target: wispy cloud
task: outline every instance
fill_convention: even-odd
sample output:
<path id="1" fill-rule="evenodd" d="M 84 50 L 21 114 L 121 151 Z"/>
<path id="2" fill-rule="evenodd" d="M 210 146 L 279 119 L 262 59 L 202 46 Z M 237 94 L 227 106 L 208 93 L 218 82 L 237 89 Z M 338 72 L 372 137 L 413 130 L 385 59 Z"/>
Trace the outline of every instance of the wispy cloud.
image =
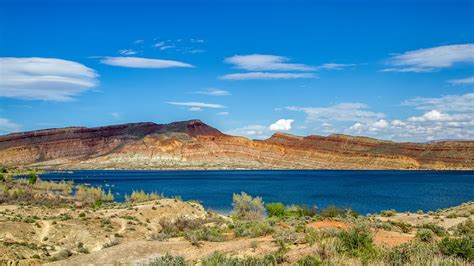
<path id="1" fill-rule="evenodd" d="M 0 59 L 1 72 L 0 70 L 0 97 L 6 97 L 30 100 L 69 101 L 79 94 L 98 85 L 98 75 L 96 71 L 77 62 L 53 58 L 46 58 L 32 57 L 28 58 L 4 57 Z"/>
<path id="2" fill-rule="evenodd" d="M 134 68 L 151 68 L 155 69 L 170 68 L 182 67 L 187 68 L 191 68 L 195 66 L 187 63 L 171 60 L 156 59 L 133 57 L 104 57 L 101 61 L 101 63 L 109 65 L 116 66 Z"/>
<path id="3" fill-rule="evenodd" d="M 218 112 L 217 115 L 226 116 L 224 115 L 228 115 L 231 113 L 227 112 Z"/>
<path id="4" fill-rule="evenodd" d="M 220 104 L 209 103 L 197 102 L 165 102 L 168 104 L 180 106 L 192 107 L 209 108 L 225 108 L 225 106 Z"/>
<path id="5" fill-rule="evenodd" d="M 230 92 L 225 90 L 219 89 L 209 88 L 211 89 L 209 89 L 202 91 L 198 91 L 194 92 L 196 94 L 200 94 L 212 96 L 228 96 L 232 94 Z"/>
<path id="6" fill-rule="evenodd" d="M 436 98 L 431 98 L 417 97 L 406 101 L 401 105 L 413 106 L 417 109 L 422 110 L 436 110 L 448 112 L 450 111 L 455 112 L 474 112 L 474 93 L 469 93 L 461 95 L 449 95 Z"/>
<path id="7" fill-rule="evenodd" d="M 274 123 L 269 126 L 269 130 L 274 131 L 287 131 L 291 130 L 292 126 L 292 123 L 295 121 L 292 119 L 279 119 Z"/>
<path id="8" fill-rule="evenodd" d="M 386 114 L 364 110 L 368 108 L 367 104 L 359 103 L 342 103 L 326 107 L 302 107 L 294 106 L 286 107 L 287 110 L 296 111 L 300 111 L 304 112 L 307 116 L 307 121 L 371 121 L 385 117 Z"/>
<path id="9" fill-rule="evenodd" d="M 349 64 L 331 63 L 327 63 L 316 67 L 316 69 L 331 70 L 341 70 L 350 67 L 356 66 L 356 64 Z"/>
<path id="10" fill-rule="evenodd" d="M 267 126 L 261 125 L 249 125 L 227 131 L 225 133 L 229 135 L 240 136 L 248 137 L 249 138 L 264 139 L 268 138 L 271 134 Z"/>
<path id="11" fill-rule="evenodd" d="M 287 63 L 291 60 L 288 57 L 272 55 L 253 54 L 251 55 L 236 55 L 225 59 L 226 63 L 234 65 L 235 68 L 251 71 L 311 71 L 315 70 L 315 67 L 302 64 Z"/>
<path id="12" fill-rule="evenodd" d="M 459 44 L 455 45 L 448 45 L 422 49 L 410 51 L 397 55 L 393 56 L 388 60 L 388 64 L 396 67 L 393 68 L 389 68 L 382 70 L 386 72 L 430 72 L 438 69 L 447 68 L 459 63 L 470 63 L 474 62 L 474 44 Z"/>
<path id="13" fill-rule="evenodd" d="M 315 74 L 311 73 L 281 73 L 261 72 L 251 72 L 247 73 L 241 73 L 227 74 L 220 77 L 218 78 L 225 80 L 249 80 L 258 79 L 262 80 L 281 79 L 294 79 L 309 78 L 313 78 L 317 77 Z"/>
<path id="14" fill-rule="evenodd" d="M 121 49 L 123 50 L 118 50 L 118 53 L 122 55 L 133 55 L 138 53 L 138 52 L 132 49 Z"/>
<path id="15" fill-rule="evenodd" d="M 14 123 L 8 119 L 4 118 L 0 118 L 0 132 L 3 133 L 19 132 L 21 128 L 19 124 Z"/>
<path id="16" fill-rule="evenodd" d="M 134 43 L 135 44 L 140 44 L 144 43 L 144 40 L 138 39 L 139 40 L 135 40 Z"/>
<path id="17" fill-rule="evenodd" d="M 472 84 L 474 83 L 474 76 L 470 76 L 472 77 L 462 78 L 464 79 L 459 79 L 449 80 L 448 82 L 455 85 L 459 85 Z"/>

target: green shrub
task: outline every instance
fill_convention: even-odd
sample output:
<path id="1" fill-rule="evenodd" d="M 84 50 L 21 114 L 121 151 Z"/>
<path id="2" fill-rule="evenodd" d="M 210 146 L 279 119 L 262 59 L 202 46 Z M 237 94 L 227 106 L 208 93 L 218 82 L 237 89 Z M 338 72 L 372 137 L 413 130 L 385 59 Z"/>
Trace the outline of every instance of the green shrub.
<path id="1" fill-rule="evenodd" d="M 272 226 L 267 222 L 263 221 L 249 221 L 245 222 L 241 221 L 240 222 L 236 222 L 234 226 L 234 232 L 235 236 L 240 237 L 256 237 L 263 236 L 271 234 L 274 230 Z"/>
<path id="2" fill-rule="evenodd" d="M 473 220 L 469 218 L 464 222 L 457 225 L 455 229 L 455 233 L 460 236 L 474 235 L 474 222 Z"/>
<path id="3" fill-rule="evenodd" d="M 416 238 L 421 241 L 424 242 L 432 242 L 434 239 L 434 232 L 429 229 L 424 228 L 419 230 L 418 230 L 416 234 Z"/>
<path id="4" fill-rule="evenodd" d="M 390 221 L 389 223 L 394 226 L 398 227 L 403 233 L 409 233 L 411 231 L 412 227 L 410 224 L 404 222 Z"/>
<path id="5" fill-rule="evenodd" d="M 359 257 L 366 261 L 371 258 L 375 257 L 376 253 L 375 248 L 373 242 L 373 238 L 369 227 L 361 224 L 358 224 L 351 227 L 350 229 L 341 231 L 338 235 L 338 237 L 341 243 L 340 251 L 347 254 L 351 256 Z"/>
<path id="6" fill-rule="evenodd" d="M 433 223 L 432 223 L 421 224 L 423 225 L 419 226 L 421 228 L 429 229 L 434 232 L 437 236 L 444 236 L 446 234 L 446 230 L 441 226 Z"/>
<path id="7" fill-rule="evenodd" d="M 296 262 L 296 266 L 315 266 L 322 265 L 322 263 L 317 259 L 313 256 L 310 255 L 306 255 L 306 256 L 300 259 Z"/>
<path id="8" fill-rule="evenodd" d="M 395 215 L 396 213 L 396 211 L 392 209 L 393 210 L 382 210 L 380 214 L 381 216 L 386 217 L 391 217 Z"/>
<path id="9" fill-rule="evenodd" d="M 223 265 L 228 266 L 261 266 L 276 265 L 284 262 L 282 254 L 278 253 L 271 254 L 266 256 L 262 258 L 250 257 L 248 256 L 243 258 L 231 257 L 224 254 L 218 252 L 214 252 L 214 253 L 207 257 L 201 260 L 201 266 L 219 266 Z"/>
<path id="10" fill-rule="evenodd" d="M 459 238 L 445 237 L 438 243 L 441 253 L 448 256 L 454 256 L 462 258 L 470 261 L 474 260 L 474 243 L 472 238 L 466 237 Z"/>
<path id="11" fill-rule="evenodd" d="M 187 231 L 184 237 L 193 243 L 193 244 L 198 246 L 199 241 L 203 241 L 218 242 L 224 241 L 225 239 L 222 233 L 222 231 L 215 227 L 207 227 L 205 226 L 196 230 Z"/>
<path id="12" fill-rule="evenodd" d="M 287 208 L 287 211 L 289 216 L 298 217 L 312 217 L 316 215 L 317 213 L 317 207 L 313 206 L 314 207 L 309 207 L 305 205 L 291 205 L 291 206 Z"/>
<path id="13" fill-rule="evenodd" d="M 181 256 L 173 256 L 169 254 L 165 254 L 167 255 L 163 256 L 154 259 L 147 264 L 150 266 L 186 266 L 185 258 Z"/>
<path id="14" fill-rule="evenodd" d="M 28 178 L 29 185 L 30 184 L 35 184 L 37 182 L 38 178 L 37 174 L 35 173 L 31 173 Z"/>
<path id="15" fill-rule="evenodd" d="M 283 203 L 279 202 L 275 202 L 273 203 L 269 203 L 265 205 L 266 211 L 268 216 L 271 217 L 275 217 L 282 218 L 286 216 L 287 214 L 286 208 Z"/>
<path id="16" fill-rule="evenodd" d="M 337 208 L 337 207 L 333 205 L 329 205 L 329 206 L 321 210 L 320 215 L 324 218 L 330 218 L 341 217 L 345 216 L 346 212 L 347 211 L 341 208 Z"/>
<path id="17" fill-rule="evenodd" d="M 263 219 L 264 215 L 264 207 L 263 202 L 261 197 L 256 197 L 254 198 L 242 191 L 241 194 L 233 194 L 233 204 L 232 202 L 233 209 L 232 213 L 235 218 L 243 220 L 259 220 Z"/>

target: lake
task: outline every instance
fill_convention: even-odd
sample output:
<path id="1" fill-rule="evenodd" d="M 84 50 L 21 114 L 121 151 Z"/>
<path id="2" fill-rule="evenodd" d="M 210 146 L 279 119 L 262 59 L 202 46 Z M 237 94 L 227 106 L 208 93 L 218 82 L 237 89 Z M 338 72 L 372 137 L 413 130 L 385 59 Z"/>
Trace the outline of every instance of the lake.
<path id="1" fill-rule="evenodd" d="M 261 196 L 266 203 L 279 201 L 285 204 L 304 204 L 312 206 L 324 207 L 331 204 L 341 207 L 349 207 L 361 213 L 372 213 L 387 209 L 395 209 L 399 211 L 413 211 L 422 210 L 426 211 L 453 206 L 468 201 L 474 201 L 474 171 L 338 171 L 330 170 L 246 171 L 168 171 L 88 170 L 90 171 L 54 172 L 39 175 L 44 180 L 74 180 L 75 184 L 90 184 L 96 186 L 102 186 L 106 191 L 110 188 L 118 201 L 123 201 L 125 193 L 129 194 L 134 190 L 154 191 L 162 193 L 166 196 L 180 195 L 183 200 L 200 200 L 206 208 L 225 213 L 231 210 L 232 194 L 243 191 L 254 196 Z"/>

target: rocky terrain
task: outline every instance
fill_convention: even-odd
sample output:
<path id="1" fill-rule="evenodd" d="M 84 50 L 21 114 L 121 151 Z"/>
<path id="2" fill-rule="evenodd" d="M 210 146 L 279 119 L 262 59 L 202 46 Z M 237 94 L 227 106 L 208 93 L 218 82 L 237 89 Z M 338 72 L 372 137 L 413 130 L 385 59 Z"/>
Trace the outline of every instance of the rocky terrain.
<path id="1" fill-rule="evenodd" d="M 205 210 L 200 203 L 156 196 L 152 201 L 150 194 L 141 194 L 122 204 L 112 202 L 95 206 L 88 205 L 80 195 L 65 191 L 56 201 L 23 201 L 13 190 L 23 187 L 23 193 L 34 196 L 46 193 L 54 194 L 52 188 L 65 188 L 66 184 L 55 185 L 51 182 L 39 181 L 33 184 L 13 179 L 7 179 L 1 182 L 9 189 L 0 189 L 0 238 L 0 265 L 183 265 L 322 265 L 362 265 L 368 262 L 372 265 L 400 265 L 425 263 L 429 265 L 468 265 L 474 258 L 474 203 L 467 203 L 451 208 L 428 213 L 401 213 L 391 210 L 368 216 L 359 216 L 351 210 L 330 207 L 320 210 L 297 205 L 286 206 L 276 203 L 265 205 L 266 213 L 261 199 L 236 195 L 241 198 L 238 205 L 234 194 L 234 210 L 232 216 L 225 216 Z M 87 197 L 97 197 L 95 193 L 90 192 Z"/>
<path id="2" fill-rule="evenodd" d="M 280 133 L 275 133 L 271 138 L 264 140 L 251 140 L 246 138 L 226 135 L 198 120 L 193 120 L 166 124 L 144 123 L 126 124 L 93 128 L 73 127 L 41 130 L 0 136 L 0 165 L 11 167 L 29 167 L 63 169 L 404 169 L 428 169 L 439 170 L 474 169 L 474 141 L 447 141 L 422 144 L 418 143 L 399 143 L 368 138 L 343 135 L 317 136 L 303 137 Z"/>

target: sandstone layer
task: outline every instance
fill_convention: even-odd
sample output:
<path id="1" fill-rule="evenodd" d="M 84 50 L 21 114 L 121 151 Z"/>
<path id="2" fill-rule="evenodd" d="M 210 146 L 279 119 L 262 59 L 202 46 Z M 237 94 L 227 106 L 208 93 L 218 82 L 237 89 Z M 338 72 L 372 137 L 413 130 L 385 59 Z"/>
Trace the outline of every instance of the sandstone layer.
<path id="1" fill-rule="evenodd" d="M 264 140 L 254 140 L 224 134 L 218 130 L 198 120 L 193 120 L 168 124 L 136 123 L 92 128 L 74 127 L 41 130 L 0 136 L 0 165 L 11 167 L 33 167 L 59 169 L 396 169 L 465 170 L 474 169 L 474 141 L 447 141 L 431 143 L 400 143 L 363 137 L 356 137 L 344 135 L 312 136 L 303 137 L 280 133 L 275 133 L 271 138 Z"/>

